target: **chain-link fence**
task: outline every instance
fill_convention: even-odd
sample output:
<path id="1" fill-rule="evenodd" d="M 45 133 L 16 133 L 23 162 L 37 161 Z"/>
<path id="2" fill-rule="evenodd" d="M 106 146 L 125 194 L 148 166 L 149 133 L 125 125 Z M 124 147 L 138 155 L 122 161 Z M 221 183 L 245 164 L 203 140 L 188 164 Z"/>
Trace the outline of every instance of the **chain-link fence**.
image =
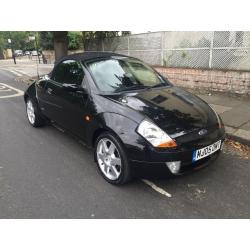
<path id="1" fill-rule="evenodd" d="M 159 65 L 169 67 L 194 68 L 207 69 L 239 70 L 250 71 L 250 32 L 236 31 L 218 31 L 212 32 L 208 31 L 197 31 L 193 32 L 189 31 L 182 32 L 182 31 L 175 32 L 171 31 L 167 32 L 156 32 L 132 35 L 128 36 L 111 38 L 107 38 L 103 40 L 90 40 L 85 43 L 85 51 L 111 51 L 139 58 L 152 65 Z"/>

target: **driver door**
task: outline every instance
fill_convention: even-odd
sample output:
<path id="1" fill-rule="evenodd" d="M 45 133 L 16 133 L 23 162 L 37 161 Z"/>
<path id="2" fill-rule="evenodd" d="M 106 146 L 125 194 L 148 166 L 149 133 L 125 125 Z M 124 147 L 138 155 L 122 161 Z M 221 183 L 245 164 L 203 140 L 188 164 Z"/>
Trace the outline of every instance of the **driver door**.
<path id="1" fill-rule="evenodd" d="M 44 112 L 49 118 L 68 130 L 70 130 L 72 133 L 81 137 L 84 133 L 84 116 L 86 112 L 85 107 L 88 97 L 88 93 L 86 88 L 83 88 L 84 71 L 82 66 L 80 62 L 73 60 L 65 60 L 58 65 L 52 73 L 52 77 L 48 80 L 45 88 L 46 98 L 46 106 Z"/>

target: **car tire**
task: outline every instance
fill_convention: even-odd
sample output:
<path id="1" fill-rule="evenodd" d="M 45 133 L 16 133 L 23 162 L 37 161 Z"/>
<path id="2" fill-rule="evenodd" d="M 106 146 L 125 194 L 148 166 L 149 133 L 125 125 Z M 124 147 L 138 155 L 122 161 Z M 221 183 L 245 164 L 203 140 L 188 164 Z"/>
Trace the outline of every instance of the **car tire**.
<path id="1" fill-rule="evenodd" d="M 124 147 L 118 138 L 113 134 L 108 132 L 104 132 L 96 139 L 95 144 L 95 159 L 98 168 L 101 174 L 106 181 L 112 184 L 117 185 L 121 185 L 127 183 L 131 178 L 131 170 L 128 159 L 125 152 Z M 109 149 L 111 151 L 105 151 Z M 104 143 L 107 147 L 105 148 Z M 111 149 L 112 146 L 112 151 Z"/>
<path id="2" fill-rule="evenodd" d="M 27 98 L 26 103 L 26 112 L 28 119 L 29 123 L 34 127 L 40 127 L 44 126 L 46 122 L 43 116 L 42 115 L 40 110 L 36 102 L 31 98 Z"/>

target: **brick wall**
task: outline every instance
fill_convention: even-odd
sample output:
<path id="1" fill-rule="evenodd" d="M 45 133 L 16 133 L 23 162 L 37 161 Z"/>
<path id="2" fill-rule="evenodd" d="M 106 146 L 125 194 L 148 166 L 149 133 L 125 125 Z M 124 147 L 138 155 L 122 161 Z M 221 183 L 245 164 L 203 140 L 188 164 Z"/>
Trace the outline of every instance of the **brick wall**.
<path id="1" fill-rule="evenodd" d="M 246 95 L 250 95 L 250 72 L 229 71 L 211 70 L 190 69 L 180 68 L 173 68 L 155 67 L 155 69 L 163 75 L 167 77 L 170 81 L 177 85 L 189 88 L 203 89 L 213 91 L 217 91 L 234 93 Z"/>

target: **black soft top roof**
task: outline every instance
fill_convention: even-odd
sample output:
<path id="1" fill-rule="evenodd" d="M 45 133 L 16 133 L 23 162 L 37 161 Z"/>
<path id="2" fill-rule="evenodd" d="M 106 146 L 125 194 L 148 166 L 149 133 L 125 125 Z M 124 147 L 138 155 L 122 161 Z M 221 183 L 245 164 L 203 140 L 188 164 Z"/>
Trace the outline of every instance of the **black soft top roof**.
<path id="1" fill-rule="evenodd" d="M 82 52 L 84 53 L 79 53 L 73 54 L 66 56 L 55 62 L 55 65 L 65 60 L 70 60 L 85 61 L 97 58 L 107 58 L 113 56 L 119 56 L 128 57 L 125 55 L 119 54 L 111 52 Z"/>

